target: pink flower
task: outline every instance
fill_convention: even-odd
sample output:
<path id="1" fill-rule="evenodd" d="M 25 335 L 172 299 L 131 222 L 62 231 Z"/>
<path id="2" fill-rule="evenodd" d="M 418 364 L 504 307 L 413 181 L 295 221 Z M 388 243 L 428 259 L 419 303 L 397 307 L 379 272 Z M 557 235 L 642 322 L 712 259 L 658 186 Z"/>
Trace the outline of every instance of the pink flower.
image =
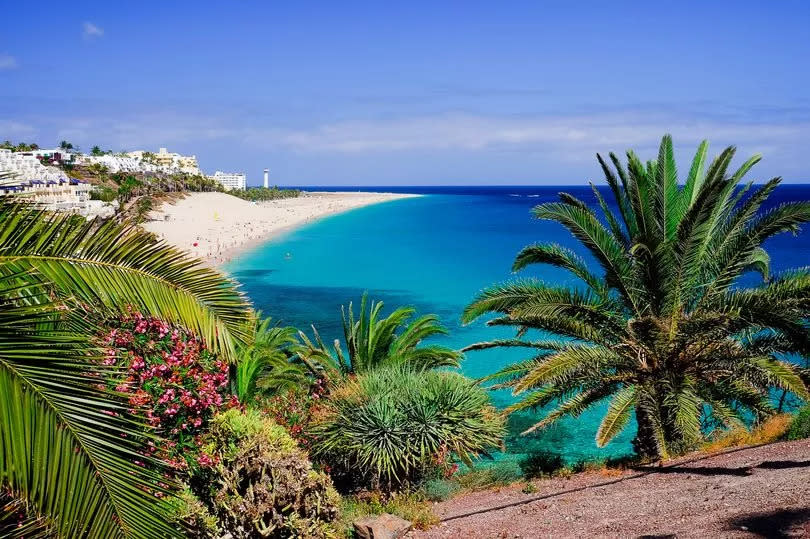
<path id="1" fill-rule="evenodd" d="M 197 458 L 198 464 L 203 467 L 208 467 L 213 466 L 215 462 L 213 458 L 205 453 L 201 453 Z"/>

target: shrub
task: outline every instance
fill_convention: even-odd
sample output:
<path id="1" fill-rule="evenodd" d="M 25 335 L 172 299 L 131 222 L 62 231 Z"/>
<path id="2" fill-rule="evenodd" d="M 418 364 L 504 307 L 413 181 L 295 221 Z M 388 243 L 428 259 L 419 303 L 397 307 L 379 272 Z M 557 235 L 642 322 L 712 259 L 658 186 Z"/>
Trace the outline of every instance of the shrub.
<path id="1" fill-rule="evenodd" d="M 284 429 L 254 410 L 243 411 L 229 410 L 215 417 L 211 423 L 210 432 L 202 439 L 203 447 L 198 466 L 192 472 L 192 489 L 216 518 L 220 534 L 229 533 L 236 539 L 301 536 L 308 537 L 327 537 L 333 529 L 330 523 L 338 517 L 339 498 L 326 474 L 314 471 L 306 455 Z"/>
<path id="2" fill-rule="evenodd" d="M 101 343 L 107 347 L 106 365 L 121 364 L 125 367 L 125 377 L 108 382 L 126 397 L 133 411 L 142 410 L 148 424 L 167 439 L 157 445 L 149 441 L 149 453 L 168 462 L 174 469 L 184 469 L 196 458 L 199 445 L 197 438 L 205 429 L 210 418 L 223 407 L 233 407 L 239 403 L 228 395 L 228 364 L 217 359 L 197 337 L 187 331 L 174 327 L 158 319 L 145 317 L 138 313 L 133 313 L 112 324 L 112 328 L 101 336 Z"/>
<path id="3" fill-rule="evenodd" d="M 799 411 L 793 418 L 786 435 L 787 440 L 795 440 L 807 438 L 810 438 L 810 406 L 806 406 Z"/>
<path id="4" fill-rule="evenodd" d="M 366 516 L 388 513 L 398 516 L 411 522 L 414 528 L 424 530 L 439 522 L 429 503 L 418 493 L 405 493 L 391 496 L 376 492 L 361 497 L 353 496 L 343 498 L 342 515 L 339 528 L 349 536 L 353 538 L 352 523 L 357 520 Z"/>
<path id="5" fill-rule="evenodd" d="M 312 436 L 310 427 L 322 404 L 325 393 L 325 388 L 322 380 L 318 379 L 308 387 L 301 387 L 277 393 L 271 397 L 260 397 L 256 399 L 253 407 L 260 410 L 286 429 L 301 447 L 310 448 L 312 441 Z"/>
<path id="6" fill-rule="evenodd" d="M 711 453 L 732 447 L 770 443 L 783 438 L 786 434 L 791 425 L 792 415 L 784 413 L 772 416 L 749 430 L 743 426 L 723 431 L 716 431 L 713 440 L 703 446 L 703 450 Z"/>
<path id="7" fill-rule="evenodd" d="M 494 462 L 490 465 L 469 469 L 453 476 L 452 480 L 459 488 L 473 491 L 493 488 L 511 484 L 519 480 L 523 477 L 519 464 L 513 460 L 502 460 Z"/>
<path id="8" fill-rule="evenodd" d="M 505 461 L 500 461 L 488 467 L 488 470 L 495 484 L 509 484 L 515 482 L 523 477 L 522 469 L 518 463 L 513 460 L 503 460 Z"/>
<path id="9" fill-rule="evenodd" d="M 504 433 L 504 420 L 491 405 L 486 391 L 460 374 L 444 371 L 413 371 L 398 367 L 381 367 L 361 375 L 343 380 L 331 393 L 313 423 L 313 455 L 327 466 L 338 483 L 345 488 L 380 488 L 390 491 L 439 475 L 452 475 L 456 467 L 450 459 L 455 456 L 469 463 L 472 457 L 498 447 Z"/>
<path id="10" fill-rule="evenodd" d="M 450 480 L 442 479 L 434 479 L 426 482 L 423 486 L 423 491 L 427 500 L 437 502 L 444 501 L 450 498 L 460 490 L 460 487 L 458 483 Z"/>
<path id="11" fill-rule="evenodd" d="M 169 511 L 171 520 L 180 526 L 184 527 L 186 531 L 185 536 L 191 539 L 206 539 L 220 536 L 216 518 L 209 512 L 204 504 L 189 490 L 185 489 L 176 496 L 169 498 L 169 501 L 172 505 Z"/>
<path id="12" fill-rule="evenodd" d="M 537 451 L 520 462 L 520 467 L 525 477 L 530 478 L 549 476 L 553 475 L 565 469 L 565 463 L 562 457 L 558 454 L 545 451 Z"/>
<path id="13" fill-rule="evenodd" d="M 90 200 L 99 200 L 105 202 L 111 202 L 116 200 L 117 195 L 117 191 L 109 187 L 101 185 L 103 186 L 97 186 L 90 191 Z"/>
<path id="14" fill-rule="evenodd" d="M 202 433 L 211 417 L 224 406 L 232 406 L 239 404 L 228 395 L 228 364 L 217 359 L 200 340 L 190 333 L 159 320 L 134 313 L 117 321 L 100 338 L 102 345 L 107 346 L 107 357 L 103 362 L 108 365 L 124 364 L 126 377 L 108 382 L 127 398 L 134 411 L 142 409 L 147 422 L 167 439 L 157 446 L 150 442 L 149 453 L 165 460 L 176 469 L 184 469 L 196 459 L 198 444 L 196 437 Z"/>

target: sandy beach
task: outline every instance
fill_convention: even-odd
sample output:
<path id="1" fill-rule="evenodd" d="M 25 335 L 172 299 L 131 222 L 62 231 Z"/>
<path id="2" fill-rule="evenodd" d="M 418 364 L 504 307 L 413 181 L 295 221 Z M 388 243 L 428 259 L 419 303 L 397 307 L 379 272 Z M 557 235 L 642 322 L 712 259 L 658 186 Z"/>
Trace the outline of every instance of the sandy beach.
<path id="1" fill-rule="evenodd" d="M 224 193 L 193 193 L 171 204 L 167 203 L 151 213 L 150 220 L 143 224 L 144 228 L 158 235 L 171 244 L 214 265 L 223 264 L 245 250 L 294 228 L 324 217 L 368 205 L 417 196 L 404 194 L 353 192 L 308 192 L 297 198 L 255 203 L 243 200 Z"/>

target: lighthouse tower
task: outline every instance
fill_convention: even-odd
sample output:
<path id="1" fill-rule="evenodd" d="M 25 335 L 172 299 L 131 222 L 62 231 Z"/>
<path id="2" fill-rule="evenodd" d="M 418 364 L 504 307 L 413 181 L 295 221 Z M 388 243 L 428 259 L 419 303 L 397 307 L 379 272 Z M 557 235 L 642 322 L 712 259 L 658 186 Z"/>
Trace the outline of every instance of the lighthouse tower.
<path id="1" fill-rule="evenodd" d="M 269 188 L 269 169 L 265 168 L 264 171 L 264 187 L 265 189 Z"/>

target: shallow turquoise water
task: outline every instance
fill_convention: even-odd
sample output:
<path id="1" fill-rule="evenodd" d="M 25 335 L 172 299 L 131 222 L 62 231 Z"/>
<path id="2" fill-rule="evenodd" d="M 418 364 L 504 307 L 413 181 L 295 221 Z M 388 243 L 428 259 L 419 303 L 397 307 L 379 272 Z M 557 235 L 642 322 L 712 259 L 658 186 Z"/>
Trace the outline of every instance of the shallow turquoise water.
<path id="1" fill-rule="evenodd" d="M 421 313 L 437 313 L 451 333 L 442 344 L 458 348 L 475 342 L 513 335 L 507 328 L 487 328 L 482 321 L 463 327 L 459 320 L 463 307 L 485 286 L 514 277 L 509 269 L 516 253 L 524 246 L 537 241 L 556 241 L 587 256 L 557 224 L 531 220 L 529 210 L 540 202 L 555 199 L 558 188 L 498 188 L 485 190 L 471 190 L 471 194 L 431 194 L 423 197 L 389 202 L 330 217 L 294 231 L 236 259 L 225 268 L 239 280 L 257 307 L 278 321 L 308 330 L 313 323 L 327 342 L 341 336 L 340 305 L 358 301 L 364 291 L 389 306 L 414 305 Z M 569 460 L 617 455 L 629 452 L 634 428 L 629 428 L 606 448 L 596 448 L 594 438 L 600 417 L 598 409 L 577 419 L 567 419 L 539 433 L 523 437 L 509 436 L 506 458 L 516 458 L 524 453 L 545 449 L 563 454 Z M 475 378 L 487 374 L 512 361 L 528 358 L 526 350 L 492 350 L 468 353 L 461 371 Z M 805 241 L 782 237 L 770 245 L 775 269 L 788 264 L 805 265 L 810 261 L 810 248 Z M 520 273 L 558 284 L 575 284 L 577 280 L 554 268 L 542 267 Z M 530 424 L 536 415 L 513 417 L 511 428 L 513 434 Z M 788 198 L 807 198 L 810 188 L 785 188 Z M 505 391 L 492 393 L 494 402 L 501 407 L 514 399 Z M 590 200 L 589 189 L 565 188 L 586 200 Z"/>

